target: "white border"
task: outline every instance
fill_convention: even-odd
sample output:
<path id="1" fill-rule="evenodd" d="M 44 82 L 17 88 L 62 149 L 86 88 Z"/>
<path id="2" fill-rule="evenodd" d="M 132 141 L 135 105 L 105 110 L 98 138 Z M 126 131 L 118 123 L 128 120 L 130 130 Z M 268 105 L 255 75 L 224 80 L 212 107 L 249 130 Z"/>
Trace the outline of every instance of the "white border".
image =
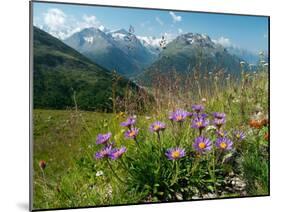
<path id="1" fill-rule="evenodd" d="M 29 132 L 29 102 L 28 98 L 29 90 L 29 73 L 28 69 L 29 59 L 28 51 L 29 47 L 28 41 L 29 41 L 28 31 L 29 21 L 29 11 L 28 7 L 29 3 L 27 0 L 11 0 L 1 2 L 1 16 L 0 23 L 1 30 L 0 37 L 1 45 L 0 92 L 1 96 L 0 133 L 0 165 L 0 198 L 1 202 L 0 207 L 1 211 L 28 211 L 28 205 L 29 192 L 28 183 L 28 160 L 29 150 L 28 146 Z M 271 15 L 271 197 L 219 200 L 163 204 L 113 207 L 88 209 L 77 209 L 74 211 L 101 211 L 105 212 L 115 210 L 124 212 L 128 212 L 133 210 L 137 212 L 145 210 L 152 211 L 174 210 L 181 211 L 236 211 L 276 211 L 275 208 L 279 208 L 279 202 L 281 189 L 280 184 L 281 177 L 280 172 L 280 159 L 281 141 L 278 131 L 280 127 L 280 96 L 279 92 L 280 88 L 281 72 L 280 63 L 280 44 L 281 40 L 280 25 L 281 15 L 279 1 L 273 0 L 159 0 L 82 0 L 67 0 L 69 2 L 129 6 L 171 9 L 235 13 L 244 14 Z"/>

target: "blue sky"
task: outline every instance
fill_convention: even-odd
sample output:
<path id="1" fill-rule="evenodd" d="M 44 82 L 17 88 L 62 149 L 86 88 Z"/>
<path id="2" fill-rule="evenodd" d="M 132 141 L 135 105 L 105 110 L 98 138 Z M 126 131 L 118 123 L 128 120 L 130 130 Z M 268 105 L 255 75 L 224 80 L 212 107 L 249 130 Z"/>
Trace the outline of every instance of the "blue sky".
<path id="1" fill-rule="evenodd" d="M 150 36 L 159 37 L 165 34 L 168 38 L 172 39 L 182 33 L 191 32 L 203 33 L 209 35 L 214 40 L 226 46 L 232 45 L 250 50 L 256 52 L 263 50 L 267 51 L 268 47 L 268 19 L 265 17 L 228 15 L 220 14 L 201 13 L 191 12 L 177 12 L 158 10 L 151 10 L 107 7 L 93 6 L 75 5 L 52 3 L 45 3 L 35 2 L 33 11 L 34 17 L 34 25 L 38 26 L 44 29 L 48 29 L 49 32 L 57 37 L 64 38 L 77 31 L 81 30 L 82 28 L 94 26 L 95 27 L 106 28 L 112 30 L 123 28 L 127 30 L 131 24 L 134 27 L 136 36 Z"/>

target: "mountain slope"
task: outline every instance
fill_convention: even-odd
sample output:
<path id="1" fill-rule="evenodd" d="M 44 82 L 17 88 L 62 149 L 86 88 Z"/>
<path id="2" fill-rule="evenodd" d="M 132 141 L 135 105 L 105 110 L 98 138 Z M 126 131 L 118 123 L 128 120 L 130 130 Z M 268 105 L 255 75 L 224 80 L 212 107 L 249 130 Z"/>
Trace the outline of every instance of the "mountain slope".
<path id="1" fill-rule="evenodd" d="M 160 74 L 166 74 L 174 70 L 180 74 L 187 74 L 191 72 L 197 65 L 200 71 L 211 71 L 215 70 L 224 69 L 226 72 L 236 74 L 240 69 L 240 59 L 237 57 L 228 53 L 226 49 L 222 47 L 215 44 L 207 35 L 203 35 L 195 33 L 188 33 L 179 36 L 169 43 L 168 43 L 166 47 L 161 53 L 158 60 L 157 60 L 148 68 L 140 75 L 137 78 L 139 82 L 143 84 L 147 84 L 155 75 Z"/>
<path id="2" fill-rule="evenodd" d="M 235 55 L 236 56 L 242 60 L 243 60 L 250 64 L 257 65 L 258 62 L 260 58 L 259 57 L 258 53 L 255 53 L 242 48 L 235 47 L 231 46 L 232 47 L 227 47 L 227 51 L 231 54 Z"/>
<path id="3" fill-rule="evenodd" d="M 110 70 L 115 70 L 119 73 L 125 76 L 133 76 L 151 63 L 154 57 L 139 41 L 133 34 L 131 41 L 126 40 L 128 33 L 127 31 L 123 29 L 108 33 L 107 33 L 95 28 L 86 28 L 81 31 L 74 34 L 65 40 L 64 42 L 90 59 L 100 65 Z"/>
<path id="4" fill-rule="evenodd" d="M 74 93 L 78 107 L 85 110 L 93 110 L 112 111 L 112 92 L 113 74 L 101 67 L 93 63 L 87 58 L 57 39 L 45 32 L 35 27 L 34 28 L 34 71 L 33 75 L 34 91 L 34 108 L 48 108 L 63 109 L 74 106 Z M 138 86 L 124 78 L 120 77 L 116 84 L 116 96 L 123 97 L 125 92 L 130 91 L 135 95 L 139 90 Z"/>

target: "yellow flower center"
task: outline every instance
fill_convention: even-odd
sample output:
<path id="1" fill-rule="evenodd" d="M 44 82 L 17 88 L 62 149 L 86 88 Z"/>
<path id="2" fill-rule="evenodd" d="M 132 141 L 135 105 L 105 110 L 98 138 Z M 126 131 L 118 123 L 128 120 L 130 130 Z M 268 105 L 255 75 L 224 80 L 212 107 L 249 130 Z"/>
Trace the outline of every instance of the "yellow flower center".
<path id="1" fill-rule="evenodd" d="M 183 119 L 182 115 L 178 115 L 177 117 L 176 115 L 176 120 L 179 121 Z"/>
<path id="2" fill-rule="evenodd" d="M 175 158 L 179 158 L 180 156 L 180 152 L 179 151 L 176 151 L 172 152 L 172 157 Z"/>
<path id="3" fill-rule="evenodd" d="M 202 127 L 203 124 L 200 120 L 198 123 L 197 121 L 197 126 L 200 127 Z"/>
<path id="4" fill-rule="evenodd" d="M 225 142 L 221 142 L 220 145 L 221 148 L 224 149 L 228 146 L 227 145 Z"/>
<path id="5" fill-rule="evenodd" d="M 155 131 L 157 131 L 161 128 L 160 127 L 159 125 L 155 125 L 154 128 Z"/>
<path id="6" fill-rule="evenodd" d="M 206 146 L 207 145 L 203 142 L 200 142 L 198 145 L 200 149 L 204 149 Z"/>
<path id="7" fill-rule="evenodd" d="M 130 137 L 134 137 L 136 135 L 135 131 L 131 131 L 129 134 Z"/>
<path id="8" fill-rule="evenodd" d="M 237 134 L 236 136 L 239 140 L 241 136 L 240 135 L 240 134 Z"/>

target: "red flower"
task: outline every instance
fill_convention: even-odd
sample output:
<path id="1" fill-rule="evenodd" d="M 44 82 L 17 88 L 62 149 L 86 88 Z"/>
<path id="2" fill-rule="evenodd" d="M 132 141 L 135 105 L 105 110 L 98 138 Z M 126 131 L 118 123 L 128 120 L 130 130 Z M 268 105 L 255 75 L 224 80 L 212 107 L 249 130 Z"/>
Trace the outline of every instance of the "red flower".
<path id="1" fill-rule="evenodd" d="M 44 170 L 45 169 L 47 164 L 46 165 L 46 161 L 42 160 L 40 160 L 39 163 L 40 168 Z"/>

